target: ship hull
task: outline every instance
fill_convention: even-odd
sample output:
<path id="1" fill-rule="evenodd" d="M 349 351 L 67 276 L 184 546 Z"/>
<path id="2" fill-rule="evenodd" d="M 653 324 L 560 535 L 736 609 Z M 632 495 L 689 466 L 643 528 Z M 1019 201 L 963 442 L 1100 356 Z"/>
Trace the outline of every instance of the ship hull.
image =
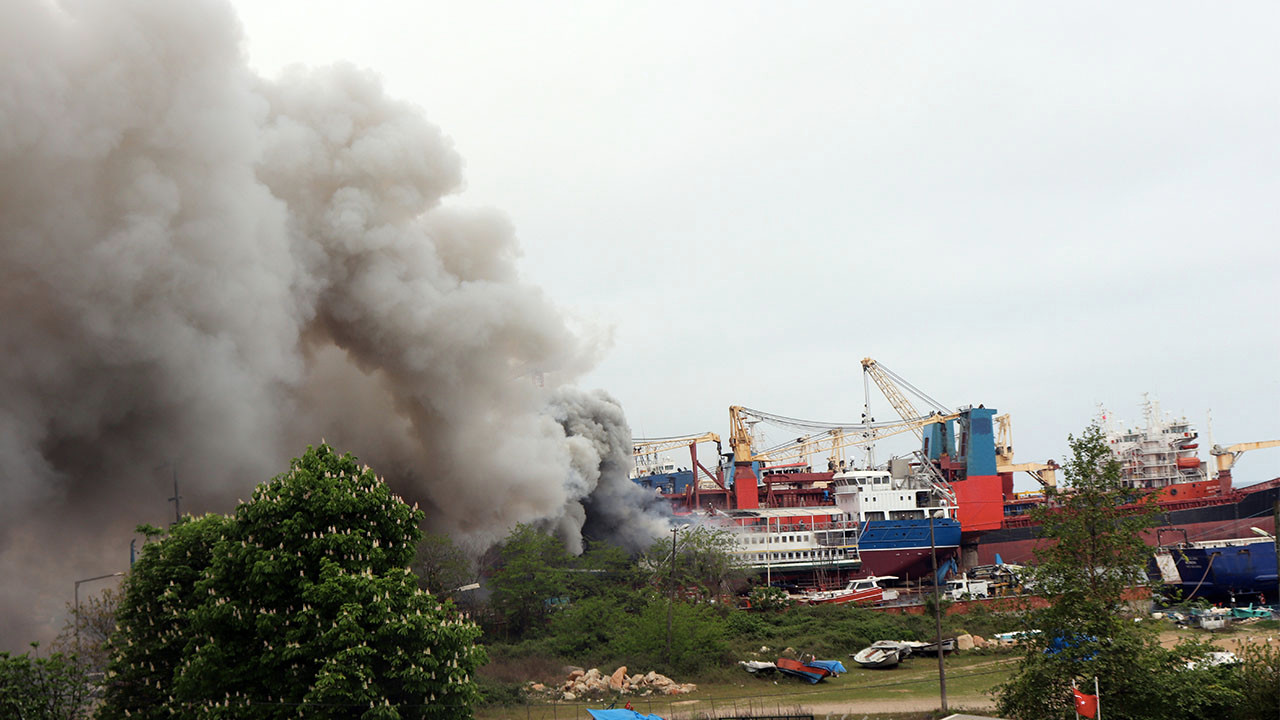
<path id="1" fill-rule="evenodd" d="M 1280 485 L 1273 481 L 1257 489 L 1244 488 L 1242 497 L 1235 502 L 1207 505 L 1160 512 L 1153 521 L 1152 529 L 1143 536 L 1150 545 L 1236 538 L 1249 535 L 1251 526 L 1272 533 L 1276 532 L 1273 511 L 1274 504 L 1280 496 Z M 976 543 L 966 543 L 966 549 L 976 550 L 976 558 L 967 555 L 965 564 L 994 564 L 998 558 L 1005 563 L 1028 564 L 1034 562 L 1034 550 L 1045 542 L 1039 525 L 1021 525 L 986 532 L 977 537 Z"/>
<path id="2" fill-rule="evenodd" d="M 858 542 L 863 572 L 875 575 L 891 575 L 901 577 L 922 577 L 932 573 L 931 547 L 936 548 L 938 566 L 942 565 L 959 551 L 961 536 L 960 522 L 949 518 L 940 518 L 933 521 L 933 543 L 930 542 L 930 520 L 869 521 Z"/>
<path id="3" fill-rule="evenodd" d="M 1277 578 L 1276 551 L 1274 541 L 1269 539 L 1255 542 L 1243 542 L 1202 543 L 1192 547 L 1176 547 L 1169 549 L 1166 559 L 1173 561 L 1177 576 L 1165 581 L 1164 591 L 1184 600 L 1196 598 L 1234 601 L 1241 598 L 1277 598 Z"/>

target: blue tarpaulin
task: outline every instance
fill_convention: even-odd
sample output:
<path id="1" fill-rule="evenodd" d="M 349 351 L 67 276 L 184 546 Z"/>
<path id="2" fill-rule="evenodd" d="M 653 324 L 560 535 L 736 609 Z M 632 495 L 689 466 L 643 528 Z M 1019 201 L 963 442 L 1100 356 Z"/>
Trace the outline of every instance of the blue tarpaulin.
<path id="1" fill-rule="evenodd" d="M 806 664 L 811 666 L 825 669 L 833 675 L 841 674 L 848 671 L 839 660 L 814 660 Z"/>
<path id="2" fill-rule="evenodd" d="M 587 712 L 596 720 L 664 720 L 659 715 L 647 715 L 628 709 L 587 709 Z"/>

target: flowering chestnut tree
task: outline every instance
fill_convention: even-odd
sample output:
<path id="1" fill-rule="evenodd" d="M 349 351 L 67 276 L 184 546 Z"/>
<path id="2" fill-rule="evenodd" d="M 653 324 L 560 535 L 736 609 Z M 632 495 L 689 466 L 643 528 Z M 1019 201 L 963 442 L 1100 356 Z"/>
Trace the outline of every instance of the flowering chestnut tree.
<path id="1" fill-rule="evenodd" d="M 113 661 L 100 717 L 285 718 L 467 718 L 477 693 L 471 674 L 484 660 L 477 627 L 421 588 L 411 570 L 422 513 L 395 496 L 371 470 L 321 444 L 293 461 L 289 471 L 256 488 L 252 500 L 239 506 L 232 517 L 212 515 L 180 522 L 159 542 L 148 543 L 126 583 L 113 645 Z"/>

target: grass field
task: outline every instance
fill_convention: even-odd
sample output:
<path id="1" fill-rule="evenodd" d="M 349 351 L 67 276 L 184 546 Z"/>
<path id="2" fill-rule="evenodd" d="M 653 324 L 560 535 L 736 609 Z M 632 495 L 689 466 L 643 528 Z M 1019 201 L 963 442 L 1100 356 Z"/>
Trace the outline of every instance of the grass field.
<path id="1" fill-rule="evenodd" d="M 787 676 L 755 677 L 743 672 L 737 680 L 702 683 L 694 694 L 676 696 L 618 698 L 618 708 L 629 700 L 635 710 L 671 719 L 730 717 L 751 714 L 782 714 L 799 711 L 811 713 L 816 717 L 839 717 L 845 714 L 882 718 L 939 718 L 940 696 L 937 661 L 932 658 L 913 658 L 890 670 L 869 670 L 851 665 L 850 673 L 812 685 Z M 987 691 L 1007 677 L 1017 658 L 1012 655 L 977 654 L 949 656 L 945 661 L 949 708 L 979 709 L 991 706 Z M 613 699 L 584 703 L 534 703 L 504 707 L 490 706 L 476 710 L 479 720 L 517 719 L 536 720 L 587 720 L 586 708 L 605 708 Z"/>

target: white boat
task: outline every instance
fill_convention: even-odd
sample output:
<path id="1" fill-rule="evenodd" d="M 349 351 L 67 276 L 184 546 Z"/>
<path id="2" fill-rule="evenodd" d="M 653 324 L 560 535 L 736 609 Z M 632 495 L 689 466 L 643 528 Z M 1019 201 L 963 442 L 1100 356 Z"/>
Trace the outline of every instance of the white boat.
<path id="1" fill-rule="evenodd" d="M 827 591 L 812 591 L 799 596 L 799 601 L 807 604 L 876 603 L 897 599 L 899 594 L 896 590 L 883 588 L 878 583 L 883 580 L 896 580 L 897 576 L 869 576 L 862 578 L 853 578 L 843 589 Z"/>
<path id="2" fill-rule="evenodd" d="M 864 649 L 852 655 L 853 660 L 865 668 L 888 668 L 896 666 L 900 660 L 900 655 L 897 649 L 883 647 L 879 648 L 873 646 Z"/>
<path id="3" fill-rule="evenodd" d="M 876 649 L 893 650 L 897 652 L 900 660 L 904 660 L 916 653 L 929 644 L 917 641 L 881 640 L 873 643 L 871 647 Z"/>

